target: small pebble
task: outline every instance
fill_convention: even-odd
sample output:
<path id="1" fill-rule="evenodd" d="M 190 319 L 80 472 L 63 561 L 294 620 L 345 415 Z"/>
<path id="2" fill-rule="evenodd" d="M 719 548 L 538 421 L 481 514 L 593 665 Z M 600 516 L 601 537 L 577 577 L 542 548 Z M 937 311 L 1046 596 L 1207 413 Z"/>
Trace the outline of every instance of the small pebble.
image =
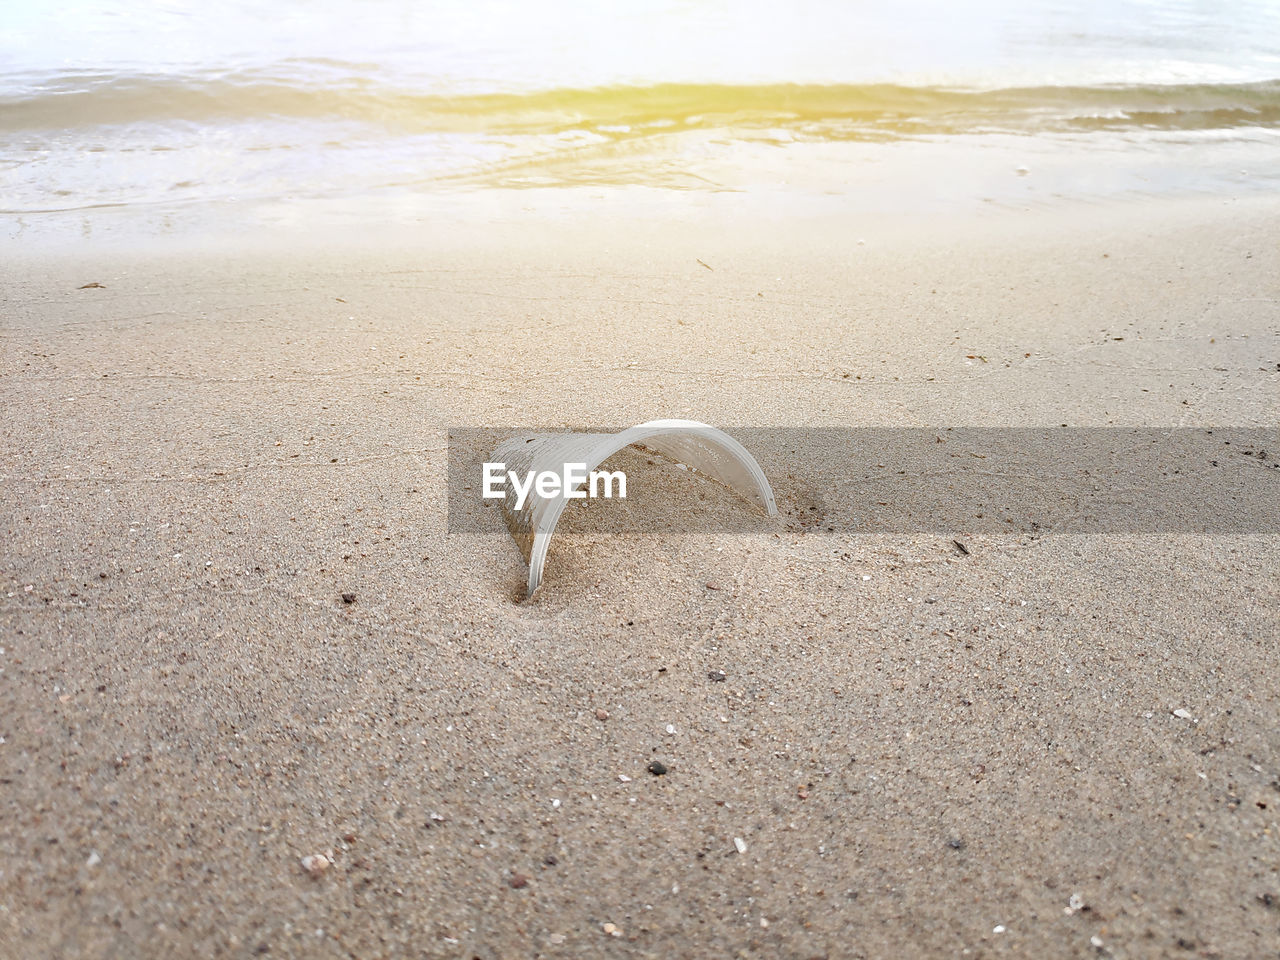
<path id="1" fill-rule="evenodd" d="M 595 711 L 596 720 L 603 721 L 607 721 L 610 715 L 607 710 L 600 708 Z"/>
<path id="2" fill-rule="evenodd" d="M 1004 925 L 996 925 L 993 929 L 993 934 L 1001 934 L 1007 931 Z"/>
<path id="3" fill-rule="evenodd" d="M 652 775 L 657 776 L 665 775 L 668 771 L 667 766 L 660 761 L 654 760 L 649 763 L 646 768 Z"/>
<path id="4" fill-rule="evenodd" d="M 737 853 L 742 854 L 746 853 L 747 847 L 746 843 L 741 837 L 733 837 L 733 843 Z"/>
<path id="5" fill-rule="evenodd" d="M 674 735 L 676 732 L 676 727 L 672 724 L 668 724 L 665 728 L 667 735 Z"/>
<path id="6" fill-rule="evenodd" d="M 509 886 L 514 889 L 521 889 L 527 886 L 530 879 L 528 876 L 518 872 L 513 872 L 508 881 Z"/>
<path id="7" fill-rule="evenodd" d="M 602 931 L 606 934 L 613 937 L 622 937 L 622 932 L 615 924 L 608 922 L 602 924 Z"/>
<path id="8" fill-rule="evenodd" d="M 1173 716 L 1183 719 L 1192 719 L 1192 714 L 1184 708 L 1179 708 L 1172 711 Z"/>
<path id="9" fill-rule="evenodd" d="M 302 857 L 300 863 L 302 867 L 308 874 L 314 878 L 318 878 L 324 874 L 328 869 L 330 865 L 330 861 L 324 854 L 314 854 Z"/>
<path id="10" fill-rule="evenodd" d="M 709 679 L 713 682 L 722 682 L 727 679 L 727 675 L 722 670 L 713 670 L 708 673 Z"/>
<path id="11" fill-rule="evenodd" d="M 356 599 L 356 594 L 351 592 L 345 592 L 341 594 L 341 601 L 346 604 L 353 604 Z"/>

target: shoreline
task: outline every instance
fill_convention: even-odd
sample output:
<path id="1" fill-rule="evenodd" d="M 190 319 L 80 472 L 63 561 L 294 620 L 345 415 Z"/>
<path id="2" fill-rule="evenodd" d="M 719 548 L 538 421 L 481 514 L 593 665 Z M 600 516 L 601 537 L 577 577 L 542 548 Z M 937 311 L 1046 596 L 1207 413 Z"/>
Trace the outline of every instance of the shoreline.
<path id="1" fill-rule="evenodd" d="M 357 170 L 324 186 L 296 180 L 231 183 L 194 181 L 180 191 L 163 178 L 142 179 L 122 195 L 79 195 L 74 188 L 0 212 L 0 248 L 8 255 L 123 248 L 145 253 L 179 250 L 392 250 L 400 244 L 431 248 L 430 233 L 447 234 L 449 242 L 433 244 L 448 253 L 453 239 L 493 246 L 493 232 L 516 231 L 505 241 L 518 245 L 520 228 L 564 232 L 571 251 L 580 231 L 641 228 L 663 243 L 670 222 L 706 231 L 707 236 L 768 221 L 798 236 L 863 224 L 877 232 L 925 234 L 938 221 L 946 232 L 966 232 L 983 223 L 998 233 L 1019 219 L 1126 221 L 1123 211 L 1165 223 L 1176 210 L 1194 211 L 1221 202 L 1243 210 L 1272 206 L 1278 186 L 1267 162 L 1276 147 L 1269 127 L 1205 132 L 1200 140 L 1135 143 L 1118 134 L 1097 139 L 1055 135 L 986 134 L 918 137 L 892 141 L 718 140 L 634 156 L 620 144 L 563 158 L 550 154 L 479 164 L 474 169 L 432 173 L 430 156 L 416 159 L 396 179 L 364 181 Z"/>

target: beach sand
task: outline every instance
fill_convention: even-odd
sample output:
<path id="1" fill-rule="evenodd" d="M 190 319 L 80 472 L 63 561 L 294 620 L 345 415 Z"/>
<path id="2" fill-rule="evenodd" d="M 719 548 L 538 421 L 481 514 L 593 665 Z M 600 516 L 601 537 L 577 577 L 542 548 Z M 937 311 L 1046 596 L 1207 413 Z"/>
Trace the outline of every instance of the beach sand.
<path id="1" fill-rule="evenodd" d="M 1280 951 L 1280 537 L 967 535 L 967 557 L 945 535 L 835 536 L 786 525 L 755 535 L 567 536 L 553 546 L 544 588 L 532 603 L 519 603 L 526 571 L 508 538 L 447 533 L 445 518 L 447 429 L 458 426 L 630 424 L 668 415 L 733 426 L 1265 425 L 1280 421 L 1280 202 L 1188 199 L 1002 211 L 934 223 L 834 216 L 619 220 L 585 213 L 283 244 L 251 237 L 173 248 L 91 243 L 11 252 L 0 269 L 0 537 L 0 957 L 196 956 L 457 957 L 1268 956 Z M 299 861 L 319 853 L 333 862 L 315 877 Z"/>

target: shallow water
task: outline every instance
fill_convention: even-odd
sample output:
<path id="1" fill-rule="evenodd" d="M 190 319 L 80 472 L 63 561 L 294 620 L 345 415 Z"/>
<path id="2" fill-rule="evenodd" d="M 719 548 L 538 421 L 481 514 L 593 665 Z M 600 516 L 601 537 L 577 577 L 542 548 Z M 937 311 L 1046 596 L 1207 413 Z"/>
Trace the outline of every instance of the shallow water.
<path id="1" fill-rule="evenodd" d="M 890 4 L 807 2 L 798 4 L 443 3 L 292 0 L 271 4 L 130 1 L 114 5 L 11 3 L 0 26 L 0 207 L 12 224 L 111 207 L 163 208 L 363 200 L 412 212 L 451 192 L 536 187 L 617 188 L 838 196 L 855 203 L 882 204 L 887 191 L 907 206 L 1041 203 L 1075 197 L 1275 189 L 1280 141 L 1280 4 L 1261 2 L 1052 2 L 948 4 L 935 0 Z"/>

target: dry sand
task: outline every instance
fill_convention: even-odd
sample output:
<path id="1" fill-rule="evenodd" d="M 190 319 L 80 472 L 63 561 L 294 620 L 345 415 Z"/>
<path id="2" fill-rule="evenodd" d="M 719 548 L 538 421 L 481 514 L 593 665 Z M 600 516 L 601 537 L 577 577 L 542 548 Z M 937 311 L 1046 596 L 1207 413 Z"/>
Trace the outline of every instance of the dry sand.
<path id="1" fill-rule="evenodd" d="M 569 537 L 553 546 L 546 584 L 534 603 L 516 603 L 526 572 L 509 540 L 446 534 L 445 435 L 449 425 L 618 424 L 682 415 L 726 426 L 1091 424 L 1274 425 L 1280 418 L 1280 203 L 1192 201 L 1006 213 L 930 226 L 824 219 L 593 227 L 587 217 L 297 247 L 13 250 L 1 268 L 0 415 L 0 957 L 456 957 L 1269 956 L 1280 950 L 1280 537 L 975 537 L 962 557 L 947 536 L 835 537 L 787 528 L 757 536 Z M 315 878 L 299 862 L 318 853 L 333 863 Z"/>

